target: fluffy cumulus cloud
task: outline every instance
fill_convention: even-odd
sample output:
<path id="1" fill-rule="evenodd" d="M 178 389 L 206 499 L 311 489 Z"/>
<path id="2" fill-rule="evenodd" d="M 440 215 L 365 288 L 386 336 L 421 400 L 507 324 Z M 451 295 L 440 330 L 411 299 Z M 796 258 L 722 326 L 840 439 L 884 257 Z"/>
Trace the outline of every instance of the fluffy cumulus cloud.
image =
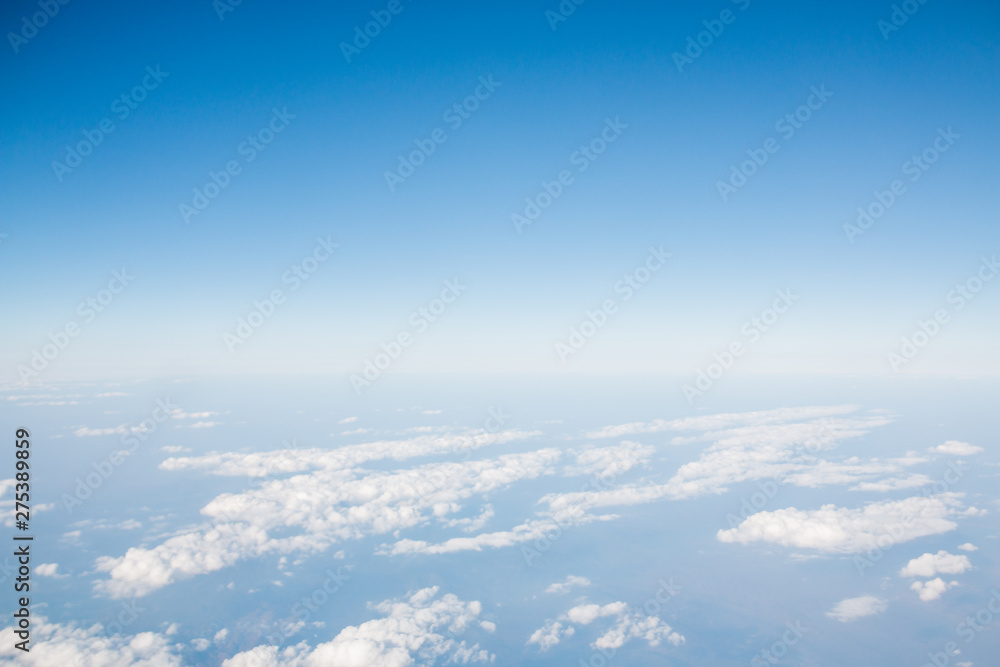
<path id="1" fill-rule="evenodd" d="M 985 450 L 981 447 L 972 445 L 968 443 L 954 440 L 950 440 L 932 449 L 931 451 L 958 456 L 969 456 L 981 453 Z"/>
<path id="2" fill-rule="evenodd" d="M 604 508 L 625 506 L 646 503 L 663 498 L 665 494 L 663 485 L 622 485 L 615 489 L 615 476 L 592 476 L 584 486 L 589 490 L 573 492 L 547 494 L 537 502 L 541 506 L 536 516 L 508 530 L 483 533 L 469 537 L 456 537 L 437 544 L 409 539 L 403 539 L 384 548 L 382 552 L 394 555 L 412 553 L 440 554 L 524 545 L 522 551 L 530 563 L 532 548 L 527 543 L 541 543 L 548 544 L 560 537 L 566 529 L 597 521 L 607 521 L 617 518 L 617 514 L 597 513 Z"/>
<path id="3" fill-rule="evenodd" d="M 110 575 L 110 579 L 99 581 L 96 589 L 113 597 L 141 596 L 178 580 L 228 567 L 243 558 L 274 553 L 319 552 L 343 541 L 410 528 L 459 510 L 464 501 L 505 487 L 517 481 L 552 474 L 562 454 L 559 450 L 547 449 L 502 456 L 492 459 L 430 464 L 401 470 L 377 471 L 326 469 L 270 481 L 242 493 L 218 495 L 201 512 L 214 523 L 172 537 L 152 548 L 134 547 L 120 557 L 100 557 L 95 566 Z M 279 538 L 271 535 L 277 531 L 291 533 Z"/>
<path id="4" fill-rule="evenodd" d="M 482 529 L 495 515 L 494 507 L 490 504 L 486 504 L 481 509 L 478 515 L 474 517 L 451 519 L 442 521 L 442 525 L 449 528 L 458 528 L 465 532 L 474 532 Z"/>
<path id="5" fill-rule="evenodd" d="M 923 577 L 930 578 L 940 573 L 947 574 L 961 574 L 972 567 L 968 557 L 964 555 L 954 555 L 942 550 L 935 554 L 926 553 L 917 558 L 911 560 L 900 570 L 900 577 Z"/>
<path id="6" fill-rule="evenodd" d="M 873 502 L 857 509 L 825 505 L 817 510 L 802 510 L 791 508 L 761 512 L 750 516 L 735 528 L 719 531 L 717 537 L 720 541 L 734 543 L 766 542 L 791 547 L 806 548 L 831 553 L 859 553 L 877 547 L 884 548 L 889 545 L 908 541 L 923 536 L 944 533 L 954 529 L 957 524 L 950 519 L 963 513 L 962 493 L 944 493 L 927 497 L 918 496 L 896 501 Z"/>
<path id="7" fill-rule="evenodd" d="M 12 478 L 8 479 L 0 479 L 0 521 L 5 527 L 12 528 L 15 526 L 16 517 L 15 496 L 16 480 Z M 33 505 L 32 510 L 37 513 L 52 510 L 55 505 L 51 503 L 37 503 Z"/>
<path id="8" fill-rule="evenodd" d="M 509 547 L 557 539 L 566 528 L 616 519 L 622 507 L 667 500 L 680 500 L 727 492 L 732 485 L 751 481 L 812 487 L 831 484 L 850 485 L 859 490 L 884 491 L 922 486 L 929 481 L 924 475 L 906 473 L 906 468 L 928 460 L 911 453 L 899 458 L 829 460 L 824 457 L 846 439 L 859 437 L 890 420 L 882 413 L 855 414 L 859 408 L 847 406 L 793 408 L 621 425 L 589 434 L 593 438 L 674 431 L 673 445 L 700 444 L 704 447 L 697 459 L 685 464 L 665 481 L 625 481 L 623 474 L 650 463 L 656 448 L 628 439 L 614 445 L 540 449 L 473 461 L 472 453 L 488 446 L 528 440 L 540 434 L 526 431 L 421 433 L 408 439 L 367 442 L 330 449 L 289 449 L 257 453 L 223 452 L 168 458 L 161 469 L 250 478 L 250 487 L 241 493 L 220 494 L 201 510 L 207 524 L 173 535 L 158 545 L 130 548 L 124 555 L 100 557 L 95 566 L 109 577 L 96 583 L 99 591 L 115 597 L 140 596 L 176 581 L 232 565 L 241 559 L 279 552 L 319 552 L 344 541 L 375 535 L 392 535 L 394 542 L 380 545 L 378 554 L 436 554 Z M 837 522 L 860 521 L 867 530 L 859 539 L 875 534 L 880 520 L 896 513 L 892 505 L 872 505 L 862 510 L 842 510 L 830 506 L 811 513 L 792 509 L 752 516 L 736 529 L 719 534 L 724 541 L 768 540 L 819 544 L 818 548 L 851 550 L 850 539 L 837 532 Z M 496 516 L 486 496 L 528 479 L 586 476 L 576 491 L 547 493 L 539 499 L 534 513 L 515 524 L 480 533 Z M 909 531 L 913 537 L 953 529 L 949 518 L 958 502 L 946 495 L 932 500 L 913 499 L 921 513 Z M 437 543 L 409 538 L 399 533 L 432 522 L 460 532 Z M 447 456 L 454 460 L 389 469 L 392 461 Z M 797 523 L 817 529 L 797 539 L 792 529 L 781 538 L 782 526 Z"/>
<path id="9" fill-rule="evenodd" d="M 54 563 L 44 563 L 36 565 L 35 569 L 36 575 L 57 578 L 62 578 L 69 575 L 63 575 L 58 573 L 58 564 Z"/>
<path id="10" fill-rule="evenodd" d="M 875 596 L 868 595 L 842 600 L 830 611 L 825 615 L 843 623 L 851 622 L 861 618 L 878 614 L 884 612 L 888 606 L 886 601 Z"/>
<path id="11" fill-rule="evenodd" d="M 527 644 L 538 646 L 540 650 L 545 651 L 558 644 L 562 639 L 572 636 L 575 632 L 575 626 L 586 626 L 600 619 L 609 618 L 613 619 L 608 629 L 601 634 L 590 644 L 592 648 L 606 650 L 619 648 L 632 639 L 643 639 L 651 646 L 657 646 L 664 641 L 676 646 L 684 642 L 685 638 L 656 616 L 646 615 L 633 611 L 625 602 L 614 602 L 603 605 L 584 604 L 573 607 L 556 619 L 549 619 L 537 630 L 530 635 Z"/>
<path id="12" fill-rule="evenodd" d="M 103 556 L 96 561 L 96 569 L 109 575 L 95 584 L 98 591 L 115 598 L 141 596 L 180 580 L 232 566 L 241 559 L 276 553 L 317 553 L 344 541 L 401 531 L 435 521 L 445 527 L 470 532 L 481 530 L 495 514 L 491 505 L 476 500 L 520 481 L 559 474 L 568 475 L 614 476 L 646 460 L 653 450 L 633 443 L 577 450 L 542 449 L 472 461 L 471 452 L 487 446 L 528 439 L 536 433 L 512 431 L 497 433 L 423 435 L 400 441 L 380 441 L 331 449 L 291 449 L 260 453 L 214 453 L 203 456 L 166 459 L 160 467 L 167 470 L 200 470 L 221 475 L 251 477 L 251 487 L 240 493 L 227 493 L 216 497 L 200 511 L 209 523 L 178 533 L 156 546 L 130 548 L 123 556 Z M 457 454 L 457 460 L 386 470 L 384 464 L 373 470 L 362 467 L 368 462 Z M 469 502 L 480 509 L 477 516 L 455 518 Z M 406 541 L 392 552 L 406 552 Z"/>
<path id="13" fill-rule="evenodd" d="M 916 581 L 911 584 L 910 588 L 918 593 L 920 599 L 924 601 L 932 601 L 940 598 L 948 589 L 958 585 L 957 581 L 946 582 L 939 577 L 925 582 Z"/>
<path id="14" fill-rule="evenodd" d="M 577 587 L 586 587 L 591 586 L 591 582 L 588 578 L 574 575 L 569 575 L 564 581 L 553 583 L 545 589 L 545 593 L 556 594 L 563 594 Z"/>
<path id="15" fill-rule="evenodd" d="M 616 451 L 586 453 L 586 459 L 597 467 L 604 467 L 604 474 L 581 491 L 548 494 L 540 499 L 536 515 L 509 529 L 452 539 L 436 544 L 404 538 L 385 550 L 389 553 L 447 553 L 555 540 L 566 528 L 617 517 L 602 510 L 665 500 L 679 500 L 724 492 L 734 483 L 756 480 L 812 487 L 829 484 L 849 484 L 893 474 L 927 459 L 914 456 L 883 460 L 864 460 L 854 457 L 835 464 L 816 457 L 819 452 L 835 448 L 841 440 L 860 436 L 889 421 L 879 414 L 856 418 L 833 417 L 857 409 L 850 405 L 830 408 L 805 408 L 710 416 L 663 422 L 656 430 L 678 430 L 723 427 L 690 437 L 685 441 L 710 443 L 697 460 L 683 465 L 663 484 L 623 484 L 616 477 L 614 463 L 597 464 L 604 458 L 617 457 L 620 467 L 629 467 L 647 459 L 646 447 L 624 440 Z M 881 482 L 882 490 L 918 485 L 930 480 L 919 476 L 911 479 Z M 630 433 L 648 432 L 651 427 L 631 425 L 611 428 Z M 589 435 L 605 436 L 607 429 Z M 810 421 L 788 423 L 792 418 Z M 579 453 L 577 467 L 584 465 Z"/>
<path id="16" fill-rule="evenodd" d="M 415 665 L 487 663 L 494 661 L 494 656 L 476 645 L 457 638 L 473 626 L 491 633 L 494 627 L 493 623 L 478 620 L 482 610 L 479 601 L 465 602 L 451 594 L 440 596 L 438 587 L 424 589 L 398 600 L 388 600 L 372 607 L 382 615 L 359 625 L 345 627 L 332 641 L 310 647 L 304 643 L 282 649 L 275 646 L 261 646 L 238 654 L 222 663 L 223 667 L 317 667 L 331 665 L 342 667 L 404 667 Z"/>
<path id="17" fill-rule="evenodd" d="M 806 487 L 856 483 L 898 473 L 907 467 L 926 461 L 919 457 L 908 457 L 886 460 L 851 458 L 841 462 L 830 462 L 821 457 L 822 453 L 836 448 L 841 441 L 862 436 L 874 428 L 889 423 L 888 418 L 880 415 L 850 418 L 829 416 L 800 422 L 775 422 L 776 416 L 766 423 L 753 423 L 705 433 L 699 436 L 684 438 L 684 442 L 707 441 L 711 444 L 696 461 L 683 465 L 668 483 L 670 497 L 689 498 L 728 491 L 730 486 L 738 482 L 764 480 Z"/>
<path id="18" fill-rule="evenodd" d="M 932 601 L 938 599 L 949 589 L 958 585 L 956 581 L 947 582 L 941 578 L 934 575 L 941 574 L 962 574 L 973 567 L 967 556 L 950 554 L 946 551 L 942 550 L 935 553 L 926 553 L 908 562 L 900 571 L 900 577 L 920 577 L 930 579 L 926 581 L 914 581 L 909 588 L 917 593 L 920 599 L 924 601 Z"/>
<path id="19" fill-rule="evenodd" d="M 25 653 L 13 647 L 18 640 L 11 626 L 0 630 L 0 658 L 10 659 L 20 665 L 44 667 L 59 665 L 72 665 L 76 667 L 179 667 L 183 664 L 178 649 L 161 634 L 149 632 L 126 636 L 115 634 L 105 636 L 104 628 L 99 624 L 85 628 L 48 622 L 45 617 L 35 616 L 32 625 L 31 650 Z"/>
<path id="20" fill-rule="evenodd" d="M 253 478 L 252 487 L 241 493 L 227 493 L 214 498 L 201 512 L 211 523 L 175 535 L 155 547 L 134 547 L 121 556 L 98 558 L 95 569 L 110 575 L 96 584 L 97 591 L 115 597 L 142 596 L 177 581 L 230 566 L 242 559 L 271 553 L 318 552 L 343 541 L 404 530 L 432 521 L 467 532 L 479 530 L 495 515 L 491 504 L 481 504 L 478 516 L 452 519 L 469 502 L 520 481 L 558 474 L 590 474 L 594 480 L 612 477 L 646 460 L 652 450 L 633 443 L 579 450 L 543 449 L 470 461 L 471 452 L 482 447 L 533 437 L 535 433 L 515 432 L 422 436 L 404 441 L 380 441 L 330 450 L 308 449 L 258 453 L 231 453 L 169 459 L 160 465 L 167 470 L 197 469 L 223 475 L 242 475 Z M 394 470 L 369 470 L 360 466 L 365 462 L 462 453 L 461 460 L 434 463 Z M 538 536 L 543 528 L 535 525 L 523 531 Z M 405 539 L 392 553 L 408 551 Z M 460 543 L 481 538 L 454 538 Z M 559 466 L 572 456 L 576 463 Z M 278 530 L 287 534 L 280 538 L 272 537 Z"/>
<path id="21" fill-rule="evenodd" d="M 622 441 L 619 445 L 611 447 L 589 447 L 575 452 L 576 458 L 576 464 L 567 467 L 567 475 L 590 475 L 613 476 L 627 471 L 638 465 L 647 463 L 656 451 L 653 447 L 630 441 Z"/>
<path id="22" fill-rule="evenodd" d="M 570 625 L 564 625 L 563 622 L 555 620 L 547 620 L 543 626 L 532 633 L 526 644 L 536 644 L 543 652 L 560 643 L 562 639 L 572 636 L 576 630 Z"/>

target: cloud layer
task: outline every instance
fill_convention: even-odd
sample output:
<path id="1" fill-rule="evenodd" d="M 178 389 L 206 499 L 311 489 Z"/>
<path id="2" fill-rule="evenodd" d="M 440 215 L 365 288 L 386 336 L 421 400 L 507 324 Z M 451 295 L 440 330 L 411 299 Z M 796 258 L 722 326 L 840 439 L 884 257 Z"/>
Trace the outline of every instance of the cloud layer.
<path id="1" fill-rule="evenodd" d="M 505 548 L 551 541 L 572 527 L 616 519 L 620 510 L 637 504 L 684 500 L 727 492 L 734 485 L 747 482 L 813 487 L 840 485 L 857 491 L 878 493 L 925 486 L 932 480 L 906 469 L 930 460 L 911 452 L 895 458 L 828 458 L 844 440 L 860 437 L 891 420 L 880 412 L 858 415 L 854 405 L 804 407 L 627 424 L 599 429 L 587 437 L 602 438 L 675 431 L 671 446 L 702 445 L 702 451 L 663 482 L 648 478 L 626 480 L 625 473 L 648 466 L 657 449 L 632 439 L 601 447 L 589 445 L 538 449 L 473 460 L 472 454 L 488 446 L 529 441 L 540 434 L 533 431 L 419 433 L 408 439 L 381 440 L 327 449 L 288 449 L 265 452 L 223 452 L 168 458 L 159 467 L 172 472 L 199 471 L 214 475 L 247 477 L 249 486 L 241 492 L 220 494 L 201 509 L 203 523 L 175 533 L 157 545 L 129 548 L 124 555 L 98 557 L 94 567 L 108 576 L 95 583 L 97 591 L 115 598 L 144 595 L 175 582 L 230 566 L 243 559 L 278 553 L 318 553 L 349 540 L 388 534 L 393 539 L 376 550 L 381 555 L 438 554 Z M 954 529 L 963 508 L 960 494 L 946 493 L 871 503 L 856 509 L 826 505 L 817 510 L 783 509 L 749 515 L 742 523 L 717 533 L 722 542 L 766 542 L 833 553 L 853 553 Z M 489 497 L 521 481 L 585 476 L 579 489 L 542 494 L 533 513 L 516 524 L 488 529 L 498 516 Z M 437 542 L 411 538 L 400 533 L 432 523 L 456 533 Z M 443 456 L 460 459 L 419 464 L 412 459 Z M 393 470 L 392 461 L 408 463 Z"/>
<path id="2" fill-rule="evenodd" d="M 648 616 L 632 611 L 625 602 L 614 602 L 603 605 L 584 604 L 573 607 L 556 619 L 549 619 L 528 638 L 527 645 L 536 644 L 541 651 L 546 651 L 576 633 L 574 626 L 589 625 L 599 619 L 613 618 L 612 625 L 589 645 L 596 649 L 617 649 L 632 639 L 643 639 L 651 646 L 658 646 L 663 640 L 675 646 L 685 643 L 685 638 L 656 616 Z"/>
<path id="3" fill-rule="evenodd" d="M 959 582 L 946 582 L 942 579 L 938 577 L 925 582 L 913 582 L 910 587 L 913 590 L 918 593 L 919 598 L 923 601 L 932 601 L 939 598 L 950 588 L 957 586 Z"/>
<path id="4" fill-rule="evenodd" d="M 32 623 L 31 650 L 25 653 L 13 647 L 18 640 L 11 626 L 0 630 L 0 658 L 8 658 L 23 666 L 52 667 L 56 665 L 72 665 L 78 667 L 179 667 L 183 664 L 177 647 L 173 645 L 160 633 L 144 632 L 128 636 L 117 634 L 106 636 L 102 624 L 95 624 L 87 628 L 48 622 L 45 617 L 35 616 Z"/>
<path id="5" fill-rule="evenodd" d="M 222 667 L 319 667 L 325 665 L 335 665 L 339 667 L 407 667 L 419 660 L 421 664 L 462 664 L 492 662 L 495 657 L 477 644 L 470 645 L 456 638 L 475 624 L 490 633 L 493 623 L 478 621 L 482 609 L 479 601 L 465 602 L 451 594 L 440 596 L 438 586 L 420 590 L 402 599 L 385 601 L 372 607 L 383 615 L 356 626 L 347 626 L 332 640 L 312 648 L 303 643 L 283 649 L 276 646 L 259 646 L 249 651 L 242 652 L 223 662 Z"/>
<path id="6" fill-rule="evenodd" d="M 869 595 L 842 600 L 830 611 L 825 615 L 843 623 L 851 622 L 861 618 L 882 613 L 887 609 L 888 605 L 885 600 Z"/>
<path id="7" fill-rule="evenodd" d="M 942 550 L 935 554 L 926 553 L 919 557 L 911 560 L 900 570 L 900 577 L 932 577 L 939 573 L 950 574 L 961 574 L 973 566 L 966 555 L 954 555 Z"/>
<path id="8" fill-rule="evenodd" d="M 958 456 L 969 456 L 981 453 L 985 450 L 981 447 L 975 446 L 968 443 L 954 440 L 950 440 L 932 449 L 932 451 Z"/>
<path id="9" fill-rule="evenodd" d="M 961 513 L 963 493 L 944 493 L 928 497 L 913 497 L 896 501 L 873 502 L 859 509 L 837 507 L 831 504 L 816 510 L 802 510 L 790 508 L 753 514 L 735 528 L 719 531 L 717 537 L 722 542 L 747 544 L 754 542 L 764 542 L 831 553 L 859 553 L 877 547 L 882 548 L 928 535 L 944 533 L 954 529 L 958 525 L 951 519 Z"/>

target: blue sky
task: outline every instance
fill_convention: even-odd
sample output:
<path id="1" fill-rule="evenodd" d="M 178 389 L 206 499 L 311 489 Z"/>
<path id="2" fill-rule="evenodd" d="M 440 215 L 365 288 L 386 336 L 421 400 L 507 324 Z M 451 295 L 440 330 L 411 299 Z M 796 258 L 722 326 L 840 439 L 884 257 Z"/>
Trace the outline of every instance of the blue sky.
<path id="1" fill-rule="evenodd" d="M 247 1 L 220 17 L 209 1 L 157 7 L 128 3 L 65 6 L 31 39 L 3 52 L 2 82 L 14 95 L 2 106 L 2 272 L 10 318 L 4 324 L 3 377 L 9 379 L 121 266 L 137 279 L 45 371 L 53 377 L 112 377 L 190 373 L 358 372 L 382 343 L 409 329 L 408 315 L 440 293 L 444 280 L 459 277 L 470 287 L 405 353 L 392 372 L 516 371 L 521 372 L 646 371 L 694 374 L 740 336 L 740 325 L 769 305 L 776 289 L 790 288 L 801 300 L 739 363 L 738 371 L 892 374 L 886 355 L 938 308 L 998 248 L 995 213 L 997 6 L 986 2 L 927 3 L 885 39 L 877 22 L 891 19 L 892 4 L 709 3 L 682 7 L 586 2 L 553 29 L 545 13 L 558 3 L 401 3 L 401 11 L 348 63 L 339 45 L 386 5 L 306 3 L 282 7 Z M 997 325 L 997 284 L 988 284 L 902 372 L 994 375 L 1000 370 L 987 333 Z M 237 352 L 227 350 L 222 339 L 322 237 L 340 244 L 338 252 Z M 645 259 L 649 246 L 663 247 L 673 258 L 579 353 L 563 364 L 553 349 Z M 566 168 L 575 180 L 533 224 L 517 232 L 510 218 Z M 406 181 L 390 192 L 383 174 L 439 127 L 448 137 Z M 781 148 L 725 202 L 716 183 L 773 136 Z M 874 226 L 850 243 L 843 229 L 897 178 L 907 189 Z M 187 225 L 177 208 L 234 159 L 242 171 Z M 51 166 L 107 117 L 115 129 L 61 182 Z M 914 183 L 901 168 L 948 127 L 960 138 Z M 599 135 L 608 117 L 628 126 L 582 174 L 571 162 L 573 152 Z M 248 164 L 238 146 L 285 108 L 295 118 Z M 673 58 L 726 9 L 733 21 L 681 72 Z M 806 102 L 814 85 L 833 93 L 790 138 L 776 131 L 775 123 Z M 445 111 L 474 93 L 482 76 L 500 84 L 456 130 L 444 119 Z M 143 81 L 147 66 L 168 73 L 123 120 L 111 104 Z M 37 7 L 25 1 L 4 9 L 4 27 L 11 32 Z"/>
<path id="2" fill-rule="evenodd" d="M 34 636 L 38 650 L 18 656 L 10 627 L 0 627 L 0 662 L 257 666 L 324 664 L 599 664 L 612 648 L 617 665 L 922 664 L 951 641 L 963 641 L 956 667 L 984 667 L 997 654 L 998 586 L 995 418 L 1000 287 L 996 186 L 1000 6 L 987 1 L 618 3 L 591 1 L 297 3 L 215 0 L 167 4 L 16 0 L 0 12 L 0 278 L 5 316 L 0 323 L 0 423 L 31 429 Z M 295 606 L 341 567 L 350 577 L 297 624 Z M 0 472 L 0 523 L 13 530 L 15 480 Z M 964 643 L 961 623 L 986 609 L 989 629 Z M 885 552 L 865 571 L 856 562 L 881 541 Z M 793 643 L 782 639 L 797 622 L 810 629 Z M 143 609 L 125 623 L 119 610 L 130 603 Z M 681 591 L 661 600 L 666 580 Z"/>

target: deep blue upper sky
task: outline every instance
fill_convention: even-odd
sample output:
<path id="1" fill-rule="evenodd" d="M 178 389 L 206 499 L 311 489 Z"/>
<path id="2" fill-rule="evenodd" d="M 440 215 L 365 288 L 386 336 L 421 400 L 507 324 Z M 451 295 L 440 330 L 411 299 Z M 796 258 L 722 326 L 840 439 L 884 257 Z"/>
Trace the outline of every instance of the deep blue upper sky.
<path id="1" fill-rule="evenodd" d="M 695 370 L 739 336 L 740 325 L 769 304 L 780 287 L 802 295 L 796 310 L 741 363 L 746 370 L 889 372 L 884 355 L 946 301 L 946 294 L 998 249 L 995 213 L 1000 8 L 989 2 L 928 2 L 886 39 L 877 24 L 892 15 L 891 3 L 712 2 L 687 4 L 586 2 L 553 30 L 545 14 L 557 2 L 410 3 L 348 63 L 340 46 L 388 3 L 241 3 L 223 16 L 204 2 L 67 4 L 15 53 L 7 37 L 3 46 L 0 160 L 0 266 L 5 298 L 3 378 L 24 362 L 124 265 L 138 277 L 58 361 L 58 372 L 77 375 L 194 371 L 357 370 L 455 275 L 470 288 L 397 366 L 396 370 Z M 998 284 L 988 285 L 906 372 L 1000 372 L 986 332 L 997 325 Z M 571 363 L 561 364 L 552 347 L 608 296 L 619 278 L 644 262 L 651 244 L 674 254 L 670 262 Z M 325 234 L 341 249 L 234 355 L 221 339 Z M 537 220 L 517 234 L 510 218 L 565 168 L 575 180 Z M 747 183 L 723 202 L 716 184 L 771 136 L 781 147 Z M 390 192 L 383 174 L 438 127 L 448 137 L 415 173 Z M 907 190 L 874 226 L 850 243 L 842 228 L 898 178 Z M 187 225 L 178 209 L 233 159 L 242 172 Z M 107 117 L 115 128 L 74 171 L 57 178 L 52 165 Z M 629 126 L 583 174 L 570 162 L 573 152 L 599 135 L 609 117 Z M 960 138 L 914 183 L 902 167 L 949 126 Z M 726 9 L 734 19 L 681 73 L 673 56 Z M 815 85 L 834 93 L 791 138 L 776 131 L 775 122 L 805 103 Z M 295 118 L 248 164 L 238 146 L 284 108 Z M 501 84 L 456 130 L 442 114 L 475 91 L 482 76 Z M 112 102 L 144 81 L 147 66 L 169 74 L 122 120 Z M 0 19 L 5 35 L 38 5 L 21 1 L 6 6 Z"/>

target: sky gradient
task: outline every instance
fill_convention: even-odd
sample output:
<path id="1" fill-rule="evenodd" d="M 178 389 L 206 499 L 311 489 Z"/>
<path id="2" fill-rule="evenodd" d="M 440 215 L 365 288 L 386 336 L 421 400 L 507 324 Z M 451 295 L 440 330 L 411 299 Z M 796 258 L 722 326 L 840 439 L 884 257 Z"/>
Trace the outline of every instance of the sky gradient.
<path id="1" fill-rule="evenodd" d="M 765 664 L 988 667 L 1000 650 L 996 418 L 1000 271 L 996 170 L 1000 136 L 1000 6 L 994 1 L 892 0 L 823 4 L 726 0 L 705 3 L 317 1 L 205 0 L 159 3 L 17 0 L 0 10 L 0 260 L 0 431 L 24 433 L 0 478 L 0 525 L 32 540 L 30 602 L 0 595 L 0 611 L 31 607 L 33 650 L 18 650 L 13 625 L 0 623 L 0 664 L 286 667 L 454 664 L 752 666 Z M 0 585 L 21 572 L 0 554 Z M 31 519 L 17 516 L 29 489 Z"/>
<path id="2" fill-rule="evenodd" d="M 960 309 L 948 295 L 1000 249 L 996 221 L 998 6 L 987 2 L 927 2 L 891 33 L 892 4 L 711 3 L 668 8 L 659 3 L 585 3 L 552 27 L 557 3 L 403 3 L 368 45 L 345 58 L 343 46 L 387 4 L 304 2 L 291 7 L 246 1 L 222 13 L 208 0 L 171 5 L 67 3 L 30 39 L 5 46 L 0 82 L 12 93 L 0 107 L 0 271 L 8 317 L 1 325 L 0 378 L 11 381 L 67 322 L 79 322 L 82 331 L 32 380 L 200 374 L 320 372 L 354 374 L 402 332 L 414 335 L 390 372 L 669 372 L 693 378 L 736 340 L 747 344 L 732 371 L 894 375 L 888 356 L 941 308 L 949 318 L 900 374 L 998 375 L 1000 366 L 994 347 L 1000 281 L 988 282 Z M 287 298 L 253 335 L 231 352 L 223 338 L 276 288 Z M 617 309 L 580 350 L 563 361 L 555 348 L 609 298 Z M 573 179 L 530 225 L 517 229 L 511 218 L 566 170 Z M 417 332 L 410 317 L 457 278 L 466 288 L 427 329 Z M 780 289 L 799 299 L 752 344 L 740 328 L 771 305 Z M 124 268 L 135 278 L 90 323 L 77 310 Z M 614 286 L 645 263 L 651 246 L 671 256 L 627 302 Z M 899 179 L 905 189 L 870 228 L 852 238 L 844 229 Z M 720 197 L 718 182 L 767 145 L 778 147 L 735 193 Z M 319 237 L 340 247 L 295 289 L 282 277 L 314 252 Z M 53 166 L 106 120 L 113 127 L 71 173 Z M 384 174 L 428 140 L 435 149 L 403 182 L 389 188 Z M 238 170 L 196 216 L 181 213 L 228 163 Z M 916 181 L 910 160 L 933 145 L 940 131 L 953 138 Z M 778 123 L 810 100 L 813 89 L 830 93 L 792 133 Z M 37 5 L 21 1 L 2 10 L 5 32 L 18 32 Z M 581 151 L 612 122 L 619 129 L 602 154 L 581 160 Z M 708 46 L 679 68 L 678 58 L 701 33 Z M 461 118 L 453 105 L 476 106 Z"/>

